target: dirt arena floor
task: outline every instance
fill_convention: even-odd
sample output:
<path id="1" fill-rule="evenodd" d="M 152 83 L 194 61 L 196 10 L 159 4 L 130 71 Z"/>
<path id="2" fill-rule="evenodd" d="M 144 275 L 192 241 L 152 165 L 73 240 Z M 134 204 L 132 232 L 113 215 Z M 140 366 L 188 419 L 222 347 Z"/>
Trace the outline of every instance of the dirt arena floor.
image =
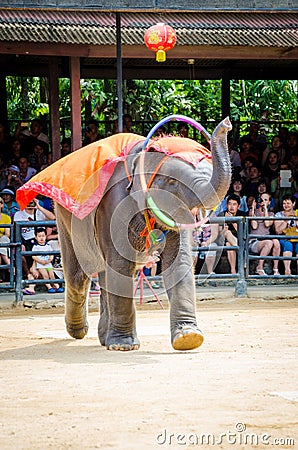
<path id="1" fill-rule="evenodd" d="M 270 300 L 244 299 L 229 299 L 198 302 L 198 318 L 205 335 L 205 343 L 195 351 L 179 352 L 173 350 L 169 341 L 168 311 L 159 309 L 155 304 L 138 307 L 137 324 L 141 347 L 138 352 L 108 352 L 99 345 L 96 335 L 98 312 L 91 312 L 89 317 L 90 327 L 88 337 L 81 341 L 75 341 L 67 336 L 64 326 L 63 311 L 7 311 L 0 315 L 1 372 L 0 433 L 0 450 L 70 449 L 77 450 L 109 449 L 125 450 L 199 448 L 238 449 L 298 448 L 298 409 L 297 316 L 298 298 Z"/>

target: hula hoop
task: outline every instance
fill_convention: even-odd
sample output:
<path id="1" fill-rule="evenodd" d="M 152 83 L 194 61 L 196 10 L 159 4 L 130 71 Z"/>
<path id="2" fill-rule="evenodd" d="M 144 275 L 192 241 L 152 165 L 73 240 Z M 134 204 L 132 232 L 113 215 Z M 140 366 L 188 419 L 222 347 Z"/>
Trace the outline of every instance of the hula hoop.
<path id="1" fill-rule="evenodd" d="M 211 136 L 203 126 L 195 120 L 183 115 L 171 115 L 161 120 L 151 129 L 146 138 L 143 144 L 142 150 L 145 150 L 148 144 L 149 140 L 157 130 L 160 127 L 166 123 L 177 120 L 178 121 L 182 121 L 188 123 L 201 132 L 208 141 L 209 142 L 211 138 Z"/>
<path id="2" fill-rule="evenodd" d="M 206 217 L 196 222 L 187 224 L 182 224 L 178 223 L 171 219 L 162 212 L 158 207 L 152 198 L 149 192 L 146 181 L 145 176 L 145 166 L 144 162 L 145 156 L 145 151 L 150 139 L 159 127 L 170 121 L 176 120 L 185 122 L 191 125 L 195 128 L 199 130 L 210 143 L 211 136 L 204 127 L 193 119 L 187 117 L 182 115 L 171 115 L 161 120 L 151 129 L 146 138 L 143 144 L 142 148 L 142 152 L 140 154 L 140 180 L 142 189 L 146 198 L 149 209 L 164 223 L 171 228 L 186 229 L 191 229 L 200 227 L 204 224 L 209 220 L 209 216 Z"/>

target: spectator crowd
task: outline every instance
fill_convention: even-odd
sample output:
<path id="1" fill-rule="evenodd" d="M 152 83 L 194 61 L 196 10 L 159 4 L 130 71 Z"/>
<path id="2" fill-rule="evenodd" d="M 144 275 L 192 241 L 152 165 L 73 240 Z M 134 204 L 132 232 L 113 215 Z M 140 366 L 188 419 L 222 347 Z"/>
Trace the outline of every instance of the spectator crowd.
<path id="1" fill-rule="evenodd" d="M 227 195 L 212 214 L 219 217 L 247 216 L 254 219 L 249 220 L 250 232 L 254 237 L 249 242 L 249 251 L 253 254 L 261 256 L 278 256 L 282 255 L 286 257 L 298 255 L 298 238 L 293 240 L 292 235 L 298 234 L 298 220 L 286 219 L 295 216 L 298 206 L 298 133 L 282 126 L 269 142 L 265 134 L 261 132 L 257 122 L 251 122 L 247 133 L 235 141 L 232 135 L 228 136 L 228 145 L 233 173 L 231 185 Z M 0 122 L 0 224 L 8 224 L 18 220 L 55 220 L 53 205 L 50 199 L 40 196 L 22 212 L 15 199 L 17 189 L 52 163 L 49 141 L 41 120 L 34 118 L 30 124 L 19 123 L 13 136 L 5 124 Z M 217 247 L 224 245 L 234 247 L 237 243 L 237 223 L 226 222 L 225 226 L 215 225 L 206 225 L 194 233 L 194 245 L 211 247 L 203 256 L 207 273 L 215 272 L 218 261 Z M 38 240 L 32 227 L 22 229 L 24 249 L 31 250 L 35 246 L 45 246 L 43 251 L 59 248 L 57 231 L 52 229 L 39 230 Z M 23 270 L 28 279 L 41 278 L 53 279 L 54 259 L 46 256 L 42 258 L 24 258 Z M 99 123 L 94 119 L 89 119 L 83 133 L 83 146 L 105 137 L 99 134 Z M 272 273 L 277 276 L 281 271 L 286 275 L 298 274 L 297 264 L 290 260 L 284 260 L 282 266 L 277 258 L 273 262 Z M 236 274 L 237 252 L 231 249 L 227 254 L 231 274 Z M 61 142 L 61 158 L 71 153 L 71 138 L 64 138 Z M 133 123 L 130 114 L 125 114 L 123 125 L 123 132 L 133 132 Z M 177 130 L 173 133 L 188 138 L 188 124 L 178 123 Z M 1 264 L 9 264 L 10 258 L 8 249 L 2 248 L 0 252 Z M 258 259 L 255 274 L 265 276 L 264 260 Z M 0 242 L 9 241 L 9 229 L 3 228 L 0 234 Z M 61 288 L 57 284 L 47 283 L 49 292 L 60 292 Z M 34 293 L 34 287 L 30 286 L 23 292 L 29 295 Z M 290 235 L 289 239 L 279 239 L 270 235 Z M 165 127 L 158 129 L 157 135 L 166 135 Z M 272 216 L 281 220 L 271 220 Z"/>

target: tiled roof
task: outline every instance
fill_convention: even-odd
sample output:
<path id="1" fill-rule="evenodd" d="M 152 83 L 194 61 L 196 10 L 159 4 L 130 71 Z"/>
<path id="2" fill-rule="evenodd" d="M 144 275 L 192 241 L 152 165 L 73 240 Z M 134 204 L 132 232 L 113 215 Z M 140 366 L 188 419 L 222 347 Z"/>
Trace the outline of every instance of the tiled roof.
<path id="1" fill-rule="evenodd" d="M 298 45 L 298 12 L 246 13 L 216 12 L 170 13 L 139 13 L 121 13 L 121 21 L 122 43 L 126 45 L 143 45 L 143 38 L 145 30 L 150 26 L 158 22 L 164 22 L 174 27 L 177 34 L 177 45 L 185 46 L 198 45 L 221 46 L 237 46 L 292 47 Z M 98 45 L 116 45 L 116 35 L 115 14 L 92 11 L 19 10 L 0 9 L 0 41 L 77 44 Z"/>

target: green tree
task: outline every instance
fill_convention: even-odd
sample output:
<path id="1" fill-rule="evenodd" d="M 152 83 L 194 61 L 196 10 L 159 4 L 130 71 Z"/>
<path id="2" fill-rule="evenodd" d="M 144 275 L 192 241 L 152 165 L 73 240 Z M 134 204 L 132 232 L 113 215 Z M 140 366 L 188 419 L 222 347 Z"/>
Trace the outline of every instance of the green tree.
<path id="1" fill-rule="evenodd" d="M 157 121 L 168 115 L 175 114 L 181 114 L 189 116 L 205 124 L 219 121 L 221 117 L 221 80 L 125 80 L 123 87 L 124 113 L 129 112 L 137 123 L 136 131 L 144 133 Z M 245 122 L 252 120 L 260 120 L 297 121 L 298 99 L 298 80 L 231 80 L 231 120 Z M 9 120 L 30 119 L 41 116 L 48 118 L 49 112 L 48 102 L 43 99 L 46 92 L 45 85 L 38 77 L 25 78 L 8 76 L 7 81 L 8 115 Z M 100 121 L 110 123 L 117 120 L 117 85 L 115 80 L 81 79 L 81 86 L 82 101 L 81 106 L 83 123 L 92 116 Z M 59 82 L 60 115 L 64 121 L 69 123 L 70 111 L 70 80 L 62 77 Z M 144 130 L 141 125 L 144 121 L 149 123 Z M 106 129 L 103 124 L 100 133 L 105 133 Z"/>

